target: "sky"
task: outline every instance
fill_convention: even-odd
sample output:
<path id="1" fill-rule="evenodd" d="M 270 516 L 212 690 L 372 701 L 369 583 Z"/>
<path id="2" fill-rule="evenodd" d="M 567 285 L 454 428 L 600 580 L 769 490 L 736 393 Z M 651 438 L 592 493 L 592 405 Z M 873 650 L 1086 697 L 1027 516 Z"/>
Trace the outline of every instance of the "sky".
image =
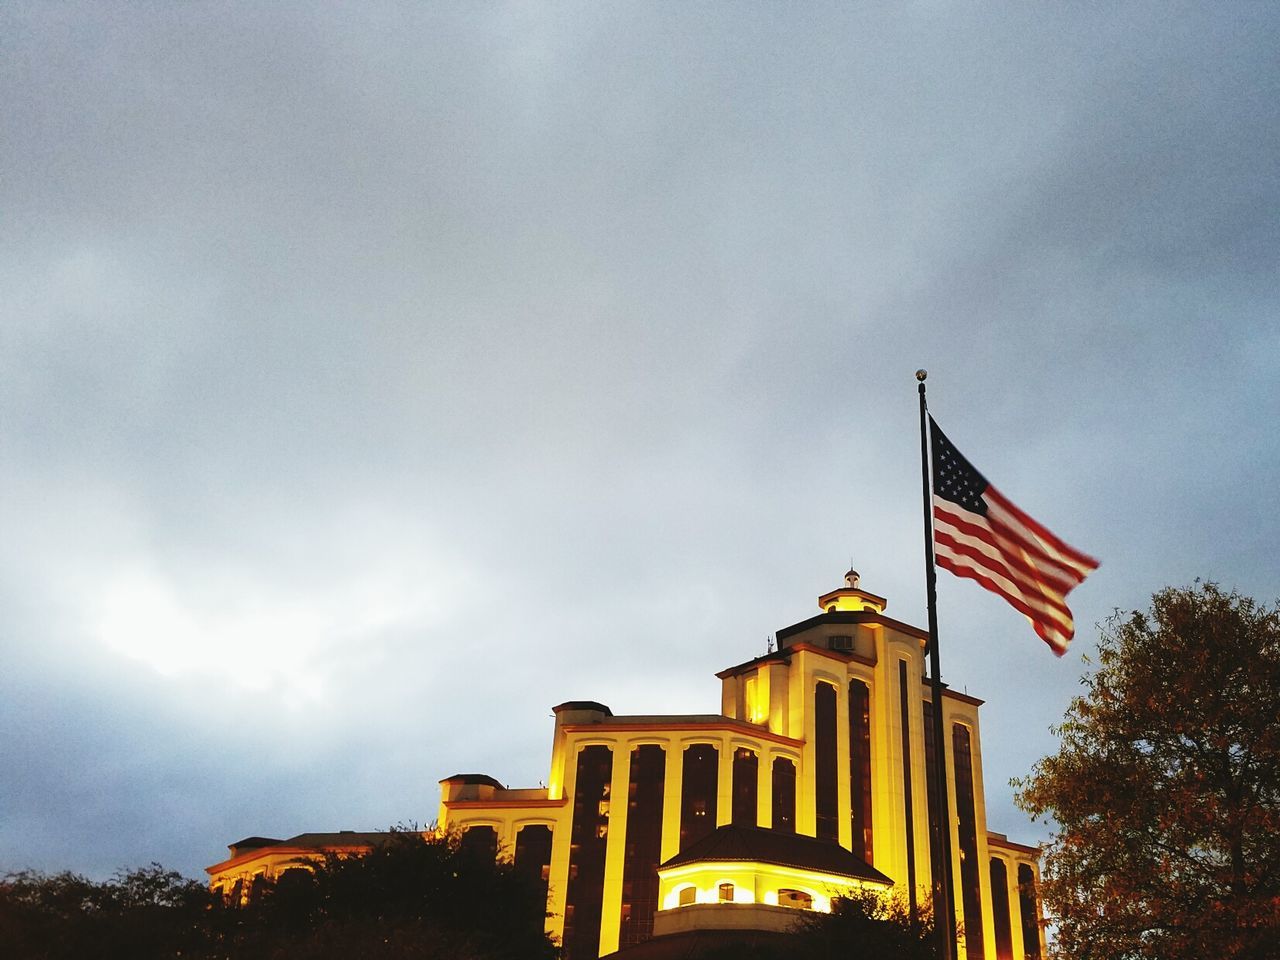
<path id="1" fill-rule="evenodd" d="M 956 446 L 1008 496 L 1102 566 L 1071 597 L 1079 634 L 1059 660 L 999 598 L 943 572 L 938 582 L 943 679 L 983 700 L 981 738 L 990 828 L 1031 843 L 1050 836 L 1016 809 L 1009 782 L 1056 748 L 1053 736 L 1111 612 L 1145 607 L 1154 590 L 1206 578 L 1270 603 L 1280 592 L 1280 520 L 1269 494 L 1280 467 L 1280 7 L 1269 3 L 984 4 L 980 3 L 11 3 L 0 6 L 0 819 L 0 869 L 74 870 L 95 878 L 154 861 L 197 878 L 238 838 L 431 822 L 444 776 L 482 771 L 516 787 L 546 780 L 555 703 L 592 698 L 620 713 L 707 713 L 720 707 L 716 671 L 763 653 L 773 631 L 810 616 L 852 563 L 895 618 L 925 624 L 916 368 L 927 368 L 930 408 Z"/>

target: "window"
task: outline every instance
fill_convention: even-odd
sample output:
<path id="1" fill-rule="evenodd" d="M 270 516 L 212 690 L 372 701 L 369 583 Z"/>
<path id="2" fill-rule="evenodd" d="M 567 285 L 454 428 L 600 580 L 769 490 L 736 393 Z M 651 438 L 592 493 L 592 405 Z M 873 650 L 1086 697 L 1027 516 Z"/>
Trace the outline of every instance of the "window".
<path id="1" fill-rule="evenodd" d="M 837 690 L 830 683 L 820 682 L 816 686 L 814 700 L 815 732 L 815 786 L 816 834 L 819 839 L 834 840 L 838 838 L 837 813 L 838 809 L 837 706 Z"/>
<path id="2" fill-rule="evenodd" d="M 735 891 L 734 884 L 726 882 L 718 885 L 718 897 L 720 902 L 732 902 L 734 899 L 734 893 Z"/>
<path id="3" fill-rule="evenodd" d="M 965 937 L 967 960 L 983 960 L 985 947 L 981 933 L 983 921 L 980 888 L 980 869 L 977 857 L 977 840 L 972 757 L 970 732 L 966 726 L 956 723 L 952 729 L 957 822 L 960 853 L 960 874 L 965 928 L 976 933 Z"/>
<path id="4" fill-rule="evenodd" d="M 623 871 L 623 896 L 619 947 L 631 946 L 649 939 L 652 934 L 652 920 L 658 905 L 659 883 L 656 869 L 660 858 L 666 754 L 661 746 L 649 744 L 634 748 L 630 755 L 629 796 Z"/>
<path id="5" fill-rule="evenodd" d="M 571 826 L 569 881 L 567 885 L 563 941 L 566 957 L 595 957 L 599 944 L 607 831 L 607 801 L 612 770 L 612 750 L 603 744 L 582 747 L 578 754 Z"/>
<path id="6" fill-rule="evenodd" d="M 758 763 L 757 754 L 748 748 L 735 749 L 732 770 L 732 809 L 731 822 L 736 826 L 757 827 Z"/>
<path id="7" fill-rule="evenodd" d="M 1028 864 L 1018 864 L 1017 879 L 1018 877 L 1020 916 L 1023 934 L 1024 953 L 1028 960 L 1040 960 L 1040 930 L 1034 872 Z"/>
<path id="8" fill-rule="evenodd" d="M 696 897 L 696 888 L 692 886 L 688 886 L 681 889 L 679 892 L 678 904 L 682 906 L 694 904 Z"/>
<path id="9" fill-rule="evenodd" d="M 545 898 L 546 894 L 552 847 L 552 831 L 549 826 L 538 824 L 531 824 L 523 827 L 517 832 L 514 854 L 514 862 L 516 871 L 523 874 L 539 885 Z"/>
<path id="10" fill-rule="evenodd" d="M 715 828 L 717 816 L 718 752 L 715 746 L 708 744 L 695 744 L 685 750 L 683 756 L 681 807 L 680 850 L 684 850 L 691 844 L 710 834 Z"/>
<path id="11" fill-rule="evenodd" d="M 809 910 L 813 905 L 813 899 L 810 894 L 797 890 L 784 888 L 778 891 L 778 906 Z"/>
<path id="12" fill-rule="evenodd" d="M 873 862 L 871 755 L 870 693 L 866 683 L 853 679 L 849 684 L 849 746 L 852 849 L 869 864 Z"/>
<path id="13" fill-rule="evenodd" d="M 772 775 L 772 826 L 777 832 L 795 833 L 796 791 L 796 766 L 791 760 L 779 758 L 774 761 Z"/>
<path id="14" fill-rule="evenodd" d="M 469 858 L 492 861 L 496 858 L 498 845 L 498 837 L 495 827 L 488 825 L 476 825 L 465 828 L 460 841 L 459 852 Z"/>
<path id="15" fill-rule="evenodd" d="M 829 639 L 829 643 L 830 649 L 838 651 L 852 651 L 854 648 L 854 641 L 852 635 L 832 635 Z"/>
<path id="16" fill-rule="evenodd" d="M 1008 892 L 1008 874 L 1006 865 L 1002 859 L 993 857 L 990 861 L 989 870 L 996 944 L 997 960 L 1013 960 L 1010 907 Z"/>

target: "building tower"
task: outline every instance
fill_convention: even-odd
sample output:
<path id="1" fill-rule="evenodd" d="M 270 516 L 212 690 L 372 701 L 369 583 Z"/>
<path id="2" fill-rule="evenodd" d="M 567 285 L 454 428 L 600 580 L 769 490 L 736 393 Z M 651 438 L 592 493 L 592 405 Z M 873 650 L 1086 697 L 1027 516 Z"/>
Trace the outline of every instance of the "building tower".
<path id="1" fill-rule="evenodd" d="M 886 599 L 862 590 L 857 572 L 850 569 L 841 587 L 818 598 L 820 614 L 777 631 L 777 650 L 720 671 L 721 711 L 702 715 L 615 715 L 601 702 L 571 701 L 556 705 L 550 772 L 545 789 L 507 789 L 486 774 L 460 774 L 441 780 L 440 827 L 460 830 L 463 842 L 509 856 L 548 884 L 548 932 L 562 940 L 569 960 L 594 960 L 621 950 L 637 957 L 659 955 L 638 945 L 709 931 L 779 931 L 790 925 L 797 909 L 829 910 L 831 898 L 852 887 L 896 888 L 920 902 L 929 896 L 942 829 L 932 805 L 933 748 L 930 687 L 924 678 L 926 631 L 885 616 Z M 1043 957 L 1037 850 L 987 831 L 978 717 L 981 701 L 948 689 L 941 705 L 948 738 L 945 770 L 953 814 L 944 841 L 952 845 L 955 908 L 965 960 Z"/>

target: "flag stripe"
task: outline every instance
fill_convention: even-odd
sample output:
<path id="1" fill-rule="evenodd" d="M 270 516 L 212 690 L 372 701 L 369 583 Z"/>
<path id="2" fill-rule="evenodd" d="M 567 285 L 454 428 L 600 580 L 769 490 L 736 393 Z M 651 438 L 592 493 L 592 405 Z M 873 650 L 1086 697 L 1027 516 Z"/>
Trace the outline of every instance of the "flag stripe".
<path id="1" fill-rule="evenodd" d="M 937 520 L 948 525 L 957 535 L 957 539 L 967 542 L 988 556 L 1017 569 L 1032 580 L 1046 583 L 1064 594 L 1083 580 L 1074 569 L 1064 568 L 1047 557 L 1025 549 L 1021 544 L 1006 535 L 992 523 L 989 514 L 986 519 L 959 509 L 948 501 L 935 498 L 934 513 Z"/>
<path id="2" fill-rule="evenodd" d="M 1035 619 L 1054 620 L 1068 628 L 1073 620 L 1064 600 L 1067 590 L 1056 589 L 1032 577 L 1019 576 L 1006 562 L 1009 558 L 1004 555 L 994 557 L 963 544 L 956 544 L 943 513 L 935 507 L 935 548 L 937 557 L 946 557 L 958 567 L 984 570 L 1000 588 L 999 593 L 1007 598 L 1016 597 L 1035 612 Z"/>
<path id="3" fill-rule="evenodd" d="M 936 534 L 936 552 L 938 557 L 946 557 L 961 566 L 985 569 L 1003 585 L 1002 594 L 1016 594 L 1026 602 L 1041 607 L 1046 617 L 1055 617 L 1066 624 L 1071 621 L 1071 612 L 1061 600 L 1061 592 L 1045 589 L 1043 585 L 1028 582 L 1006 566 L 965 544 L 958 544 L 946 533 L 940 530 Z"/>
<path id="4" fill-rule="evenodd" d="M 1057 656 L 1062 656 L 1074 634 L 1074 626 L 1072 622 L 1064 629 L 1060 628 L 1054 629 L 1036 617 L 1035 613 L 1016 597 L 1007 594 L 989 577 L 977 570 L 969 567 L 958 567 L 948 559 L 939 554 L 937 558 L 937 565 L 948 570 L 959 577 L 973 579 L 988 590 L 1002 597 L 1013 607 L 1030 620 L 1034 630 L 1050 647 Z"/>
<path id="5" fill-rule="evenodd" d="M 994 524 L 1004 527 L 1019 540 L 1028 543 L 1035 543 L 1041 552 L 1063 566 L 1070 567 L 1078 572 L 1078 583 L 1098 567 L 1098 561 L 1066 544 L 1012 503 L 991 484 L 982 495 L 988 506 L 988 516 Z"/>

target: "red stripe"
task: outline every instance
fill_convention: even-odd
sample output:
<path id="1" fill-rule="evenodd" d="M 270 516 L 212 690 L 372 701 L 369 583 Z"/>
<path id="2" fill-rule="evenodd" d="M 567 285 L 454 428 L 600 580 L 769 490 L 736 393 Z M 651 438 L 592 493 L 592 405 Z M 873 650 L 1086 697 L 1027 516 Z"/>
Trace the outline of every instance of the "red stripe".
<path id="1" fill-rule="evenodd" d="M 992 580 L 969 568 L 957 567 L 945 558 L 937 557 L 936 563 L 959 577 L 973 579 L 985 588 L 1003 598 L 1012 606 L 1030 619 L 1036 632 L 1051 648 L 1058 657 L 1065 653 L 1068 643 L 1074 635 L 1074 624 L 1065 630 L 1058 624 L 1045 621 L 1039 614 L 1017 598 L 1010 595 Z M 1055 642 L 1053 638 L 1059 636 L 1063 638 L 1060 642 Z"/>
<path id="2" fill-rule="evenodd" d="M 934 512 L 935 520 L 940 521 L 966 535 L 982 541 L 998 551 L 1005 560 L 1037 581 L 1045 582 L 1055 587 L 1064 595 L 1081 582 L 1083 578 L 1076 570 L 1063 566 L 1034 547 L 1024 546 L 1025 541 L 1001 534 L 1007 528 L 994 526 L 990 520 L 968 512 L 956 515 L 935 504 Z M 1035 565 L 1009 550 L 1010 541 L 1017 543 L 1018 547 L 1042 560 L 1044 565 Z"/>
<path id="3" fill-rule="evenodd" d="M 989 497 L 1057 550 L 1080 564 L 1096 569 L 1099 564 L 1097 560 L 1079 551 L 1067 544 L 1011 502 L 989 483 L 982 496 Z"/>
<path id="4" fill-rule="evenodd" d="M 968 545 L 958 542 L 941 530 L 935 528 L 935 540 L 937 545 L 946 547 L 950 554 L 968 558 L 978 566 L 986 568 L 1012 582 L 1018 587 L 1024 596 L 1033 597 L 1041 600 L 1048 606 L 1059 611 L 1067 620 L 1071 620 L 1071 613 L 1064 601 L 1065 593 L 1034 577 L 1029 581 L 1008 565 L 979 551 Z"/>
<path id="5" fill-rule="evenodd" d="M 1057 620 L 1068 626 L 1072 621 L 1070 610 L 1060 603 L 1038 591 L 1027 589 L 1015 580 L 1007 576 L 1003 570 L 996 565 L 973 562 L 971 558 L 942 549 L 937 553 L 937 557 L 947 560 L 956 567 L 975 569 L 987 573 L 996 584 L 1002 596 L 1017 598 L 1020 602 L 1037 611 L 1037 617 L 1046 621 Z"/>

